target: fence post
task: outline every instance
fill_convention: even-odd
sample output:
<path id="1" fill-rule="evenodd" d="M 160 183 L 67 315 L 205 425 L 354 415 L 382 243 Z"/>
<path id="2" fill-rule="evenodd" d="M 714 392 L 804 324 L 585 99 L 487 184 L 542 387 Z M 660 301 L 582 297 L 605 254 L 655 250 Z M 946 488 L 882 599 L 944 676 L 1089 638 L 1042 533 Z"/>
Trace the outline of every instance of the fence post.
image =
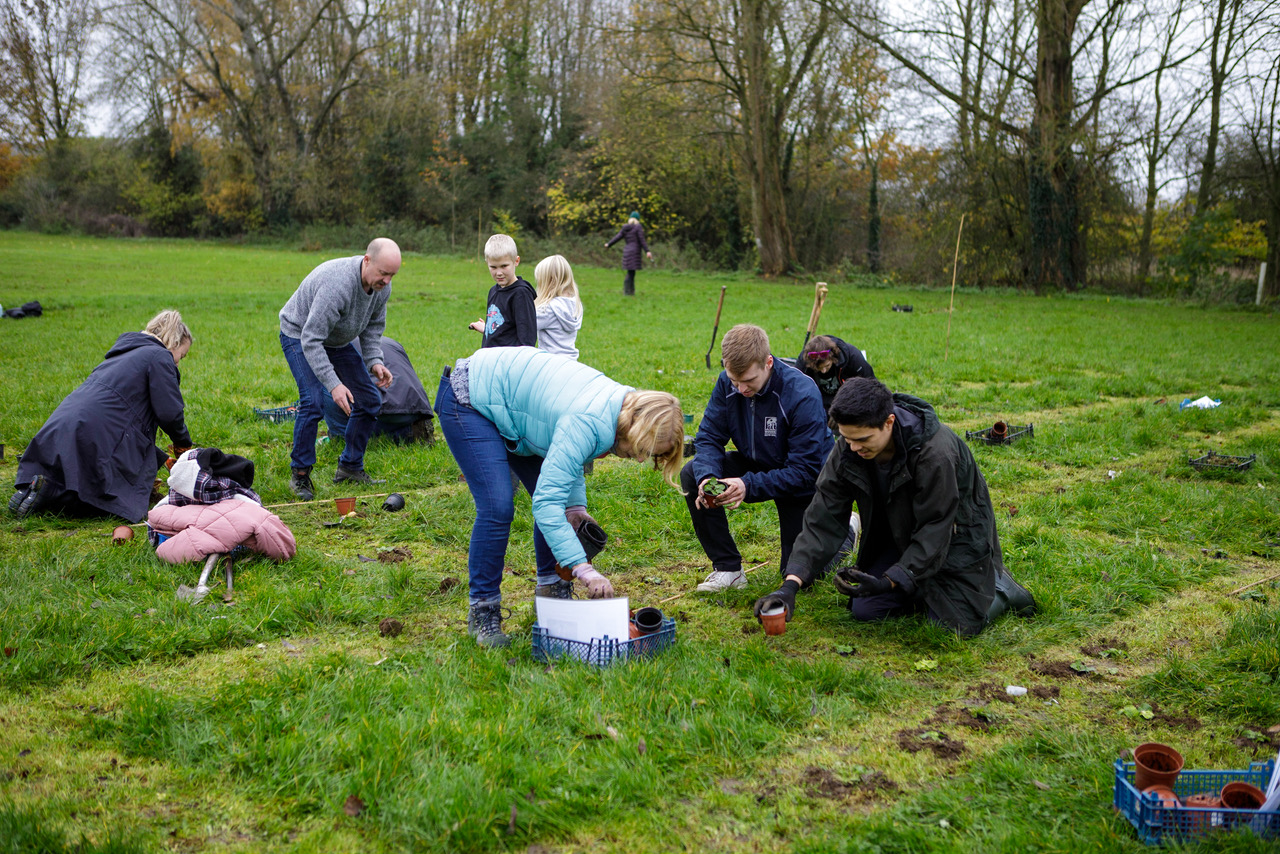
<path id="1" fill-rule="evenodd" d="M 1255 301 L 1255 305 L 1261 305 L 1263 299 L 1267 262 L 1261 262 Z"/>

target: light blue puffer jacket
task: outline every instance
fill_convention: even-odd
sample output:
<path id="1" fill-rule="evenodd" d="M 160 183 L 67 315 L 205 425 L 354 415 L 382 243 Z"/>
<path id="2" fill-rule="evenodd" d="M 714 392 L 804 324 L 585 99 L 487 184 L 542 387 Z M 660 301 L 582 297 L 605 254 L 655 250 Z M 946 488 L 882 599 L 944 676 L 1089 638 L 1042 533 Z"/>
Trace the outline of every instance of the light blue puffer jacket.
<path id="1" fill-rule="evenodd" d="M 613 448 L 623 398 L 634 388 L 616 383 L 598 371 L 571 358 L 530 347 L 499 347 L 480 349 L 468 361 L 470 405 L 495 424 L 514 454 L 543 457 L 544 461 L 532 502 L 535 521 L 560 565 L 570 568 L 585 561 L 585 553 L 564 515 L 565 507 L 587 504 L 583 464 Z"/>

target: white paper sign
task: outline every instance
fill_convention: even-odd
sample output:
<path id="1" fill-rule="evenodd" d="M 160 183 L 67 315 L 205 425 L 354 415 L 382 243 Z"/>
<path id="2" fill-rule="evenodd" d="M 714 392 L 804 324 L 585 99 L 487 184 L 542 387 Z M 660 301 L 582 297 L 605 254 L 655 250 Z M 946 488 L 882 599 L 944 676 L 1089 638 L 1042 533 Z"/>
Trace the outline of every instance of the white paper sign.
<path id="1" fill-rule="evenodd" d="M 557 638 L 586 642 L 600 639 L 606 636 L 613 640 L 626 641 L 629 636 L 629 601 L 627 597 L 591 600 L 565 600 L 543 597 L 535 597 L 535 606 L 538 625 Z"/>

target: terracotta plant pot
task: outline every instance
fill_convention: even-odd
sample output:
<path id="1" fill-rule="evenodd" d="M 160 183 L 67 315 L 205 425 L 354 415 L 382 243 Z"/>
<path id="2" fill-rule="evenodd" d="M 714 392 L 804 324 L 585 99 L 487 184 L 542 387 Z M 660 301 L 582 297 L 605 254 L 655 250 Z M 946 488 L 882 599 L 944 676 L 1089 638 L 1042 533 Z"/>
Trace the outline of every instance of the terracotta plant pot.
<path id="1" fill-rule="evenodd" d="M 990 439 L 998 441 L 1002 441 L 1007 438 L 1008 430 L 1007 423 L 1003 421 L 996 421 L 990 431 Z"/>
<path id="2" fill-rule="evenodd" d="M 1222 803 L 1218 795 L 1214 793 L 1201 793 L 1188 796 L 1185 800 L 1183 806 L 1196 811 L 1185 814 L 1182 823 L 1182 830 L 1192 833 L 1201 833 L 1211 827 L 1220 826 L 1222 822 L 1222 813 L 1209 813 L 1207 810 L 1221 807 Z"/>
<path id="3" fill-rule="evenodd" d="M 786 629 L 786 616 L 785 607 L 780 606 L 761 613 L 759 618 L 764 627 L 766 635 L 781 635 L 785 633 Z"/>
<path id="4" fill-rule="evenodd" d="M 344 498 L 335 498 L 334 501 L 337 511 L 340 516 L 345 516 L 354 510 L 356 501 L 355 497 L 346 497 Z"/>
<path id="5" fill-rule="evenodd" d="M 1172 788 L 1184 764 L 1183 756 L 1172 747 L 1158 743 L 1144 743 L 1135 748 L 1133 752 L 1135 763 L 1135 787 L 1141 791 L 1156 785 L 1163 785 Z"/>
<path id="6" fill-rule="evenodd" d="M 1257 810 L 1261 808 L 1265 802 L 1265 793 L 1257 787 L 1245 782 L 1238 781 L 1226 784 L 1222 789 L 1220 795 L 1221 805 L 1228 808 Z"/>
<path id="7" fill-rule="evenodd" d="M 122 525 L 115 528 L 113 532 L 113 544 L 120 545 L 134 537 L 134 531 L 130 526 Z"/>
<path id="8" fill-rule="evenodd" d="M 633 623 L 640 635 L 648 635 L 657 632 L 661 627 L 663 615 L 659 609 L 652 607 L 644 607 L 636 611 Z"/>

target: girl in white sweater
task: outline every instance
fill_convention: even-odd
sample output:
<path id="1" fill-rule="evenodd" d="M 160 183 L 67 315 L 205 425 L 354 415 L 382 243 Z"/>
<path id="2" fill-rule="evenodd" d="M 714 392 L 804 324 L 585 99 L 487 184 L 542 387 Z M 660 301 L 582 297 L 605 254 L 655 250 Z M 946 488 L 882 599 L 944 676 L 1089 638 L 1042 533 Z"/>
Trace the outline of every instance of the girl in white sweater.
<path id="1" fill-rule="evenodd" d="M 535 268 L 536 296 L 535 304 L 538 336 L 538 347 L 548 352 L 562 354 L 577 360 L 580 351 L 575 347 L 576 336 L 582 325 L 583 306 L 570 265 L 562 255 L 552 255 L 540 261 Z"/>

